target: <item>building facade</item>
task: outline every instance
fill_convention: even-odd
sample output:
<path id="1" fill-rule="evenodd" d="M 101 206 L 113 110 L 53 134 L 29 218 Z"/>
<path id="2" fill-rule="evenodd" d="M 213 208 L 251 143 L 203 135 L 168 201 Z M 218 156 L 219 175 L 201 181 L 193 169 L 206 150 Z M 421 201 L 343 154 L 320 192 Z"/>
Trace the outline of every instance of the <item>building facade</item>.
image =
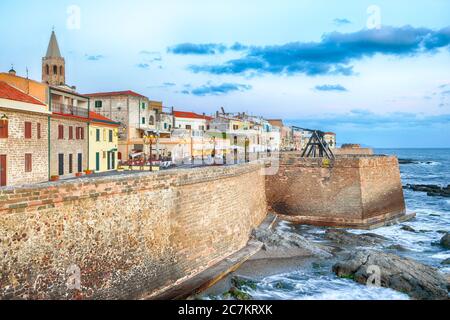
<path id="1" fill-rule="evenodd" d="M 89 119 L 89 170 L 95 171 L 96 173 L 116 170 L 118 165 L 118 130 L 119 124 L 109 119 L 91 111 Z"/>
<path id="2" fill-rule="evenodd" d="M 46 105 L 36 99 L 16 88 L 4 82 L 0 82 L 0 187 L 37 183 L 48 181 L 49 174 L 48 157 L 49 144 L 48 141 L 48 123 L 50 114 Z"/>

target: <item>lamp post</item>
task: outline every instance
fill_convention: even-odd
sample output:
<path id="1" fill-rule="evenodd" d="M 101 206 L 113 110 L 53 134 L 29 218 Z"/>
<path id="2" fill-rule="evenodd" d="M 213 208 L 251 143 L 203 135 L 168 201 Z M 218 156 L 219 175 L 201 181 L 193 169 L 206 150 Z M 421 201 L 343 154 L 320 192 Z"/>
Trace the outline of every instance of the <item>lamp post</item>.
<path id="1" fill-rule="evenodd" d="M 213 145 L 213 150 L 211 156 L 212 154 L 213 161 L 213 165 L 217 164 L 216 163 L 215 161 L 216 153 L 216 138 L 213 136 L 210 141 Z"/>
<path id="2" fill-rule="evenodd" d="M 249 146 L 249 139 L 247 136 L 245 139 L 245 162 L 249 162 L 249 156 L 248 152 Z"/>
<path id="3" fill-rule="evenodd" d="M 150 146 L 150 157 L 149 155 L 150 163 L 150 171 L 153 171 L 153 166 L 152 153 L 153 145 L 158 135 L 153 132 L 148 132 L 144 137 L 144 144 Z"/>

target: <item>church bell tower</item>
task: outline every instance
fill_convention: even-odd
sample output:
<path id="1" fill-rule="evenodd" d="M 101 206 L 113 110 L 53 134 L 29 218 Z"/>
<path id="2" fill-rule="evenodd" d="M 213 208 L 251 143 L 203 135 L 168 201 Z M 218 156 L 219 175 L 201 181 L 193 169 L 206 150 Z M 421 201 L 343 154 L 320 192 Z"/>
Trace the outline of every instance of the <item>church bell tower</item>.
<path id="1" fill-rule="evenodd" d="M 65 60 L 61 55 L 55 33 L 53 30 L 52 32 L 50 40 L 47 51 L 46 56 L 42 58 L 42 82 L 46 83 L 50 85 L 57 86 L 65 85 Z"/>

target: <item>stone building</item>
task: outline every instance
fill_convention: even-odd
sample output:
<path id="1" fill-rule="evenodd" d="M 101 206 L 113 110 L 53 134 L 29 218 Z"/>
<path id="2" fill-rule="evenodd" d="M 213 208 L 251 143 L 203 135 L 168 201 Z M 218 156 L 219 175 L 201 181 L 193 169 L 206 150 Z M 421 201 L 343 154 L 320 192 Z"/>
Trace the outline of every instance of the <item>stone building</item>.
<path id="1" fill-rule="evenodd" d="M 119 141 L 118 152 L 119 160 L 126 160 L 133 154 L 143 152 L 149 153 L 148 147 L 144 142 L 144 137 L 147 132 L 156 132 L 158 128 L 158 122 L 159 116 L 162 112 L 162 103 L 155 102 L 142 95 L 130 90 L 127 91 L 105 92 L 86 94 L 91 99 L 92 105 L 91 110 L 120 124 L 119 127 Z"/>
<path id="2" fill-rule="evenodd" d="M 48 90 L 49 94 L 48 101 L 49 108 L 52 113 L 50 120 L 50 143 L 49 147 L 50 161 L 50 177 L 68 178 L 72 177 L 85 171 L 88 169 L 88 134 L 89 112 L 90 105 L 89 98 L 81 95 L 76 92 L 75 88 L 66 84 L 65 69 L 65 61 L 61 54 L 56 37 L 55 33 L 52 32 L 46 55 L 42 60 L 42 81 L 48 85 Z"/>
<path id="3" fill-rule="evenodd" d="M 324 138 L 325 140 L 328 144 L 330 148 L 335 149 L 336 147 L 336 134 L 332 132 L 325 132 L 324 134 Z"/>
<path id="4" fill-rule="evenodd" d="M 18 89 L 4 82 L 0 82 L 0 187 L 37 183 L 48 181 L 49 172 L 48 159 L 48 152 L 49 148 L 48 139 L 48 126 L 50 114 L 46 105 L 40 101 Z"/>

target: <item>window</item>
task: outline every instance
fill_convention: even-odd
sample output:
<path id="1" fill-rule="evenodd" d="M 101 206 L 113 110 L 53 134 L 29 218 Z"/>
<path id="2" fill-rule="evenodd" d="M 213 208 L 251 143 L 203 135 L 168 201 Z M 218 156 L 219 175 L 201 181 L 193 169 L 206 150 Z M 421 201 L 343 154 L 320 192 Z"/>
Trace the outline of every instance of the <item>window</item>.
<path id="1" fill-rule="evenodd" d="M 32 154 L 25 154 L 25 172 L 32 172 Z"/>
<path id="2" fill-rule="evenodd" d="M 238 130 L 239 128 L 239 126 L 237 125 L 233 125 L 233 130 Z"/>
<path id="3" fill-rule="evenodd" d="M 80 139 L 83 140 L 84 140 L 84 128 L 80 127 Z"/>
<path id="4" fill-rule="evenodd" d="M 58 139 L 60 140 L 64 139 L 64 127 L 63 125 L 59 125 L 58 128 Z"/>
<path id="5" fill-rule="evenodd" d="M 167 129 L 167 123 L 164 123 L 164 129 Z"/>
<path id="6" fill-rule="evenodd" d="M 49 75 L 50 71 L 49 65 L 46 65 L 46 75 Z"/>
<path id="7" fill-rule="evenodd" d="M 189 130 L 191 130 L 192 126 L 191 128 L 191 125 L 186 125 L 186 129 Z"/>
<path id="8" fill-rule="evenodd" d="M 145 124 L 146 120 L 145 122 L 145 117 L 142 117 L 142 124 Z"/>
<path id="9" fill-rule="evenodd" d="M 73 154 L 69 154 L 69 174 L 72 174 L 73 172 Z"/>
<path id="10" fill-rule="evenodd" d="M 81 128 L 77 127 L 75 129 L 76 139 L 79 140 L 80 138 L 80 130 L 79 129 Z"/>
<path id="11" fill-rule="evenodd" d="M 96 141 L 99 142 L 100 140 L 100 129 L 96 129 Z"/>
<path id="12" fill-rule="evenodd" d="M 71 125 L 69 128 L 69 140 L 73 140 L 73 128 Z"/>
<path id="13" fill-rule="evenodd" d="M 60 75 L 64 74 L 63 73 L 63 68 L 64 67 L 60 66 Z"/>
<path id="14" fill-rule="evenodd" d="M 142 109 L 145 109 L 146 107 L 146 105 L 144 101 L 142 104 Z"/>
<path id="15" fill-rule="evenodd" d="M 109 142 L 113 142 L 113 131 L 111 130 L 109 130 Z"/>
<path id="16" fill-rule="evenodd" d="M 32 137 L 32 123 L 30 122 L 25 122 L 25 139 L 31 139 Z"/>
<path id="17" fill-rule="evenodd" d="M 57 75 L 58 71 L 58 69 L 56 65 L 54 65 L 53 68 L 53 74 L 56 75 Z"/>
<path id="18" fill-rule="evenodd" d="M 95 101 L 95 108 L 102 108 L 102 101 Z"/>
<path id="19" fill-rule="evenodd" d="M 200 127 L 199 125 L 199 130 L 202 131 L 204 131 L 204 127 L 205 128 L 202 124 Z"/>
<path id="20" fill-rule="evenodd" d="M 37 139 L 41 139 L 41 124 L 39 123 L 37 123 Z"/>
<path id="21" fill-rule="evenodd" d="M 153 126 L 155 123 L 155 121 L 154 116 L 150 116 L 149 120 L 149 124 Z"/>
<path id="22" fill-rule="evenodd" d="M 8 138 L 8 129 L 9 121 L 5 119 L 0 119 L 0 138 Z"/>

